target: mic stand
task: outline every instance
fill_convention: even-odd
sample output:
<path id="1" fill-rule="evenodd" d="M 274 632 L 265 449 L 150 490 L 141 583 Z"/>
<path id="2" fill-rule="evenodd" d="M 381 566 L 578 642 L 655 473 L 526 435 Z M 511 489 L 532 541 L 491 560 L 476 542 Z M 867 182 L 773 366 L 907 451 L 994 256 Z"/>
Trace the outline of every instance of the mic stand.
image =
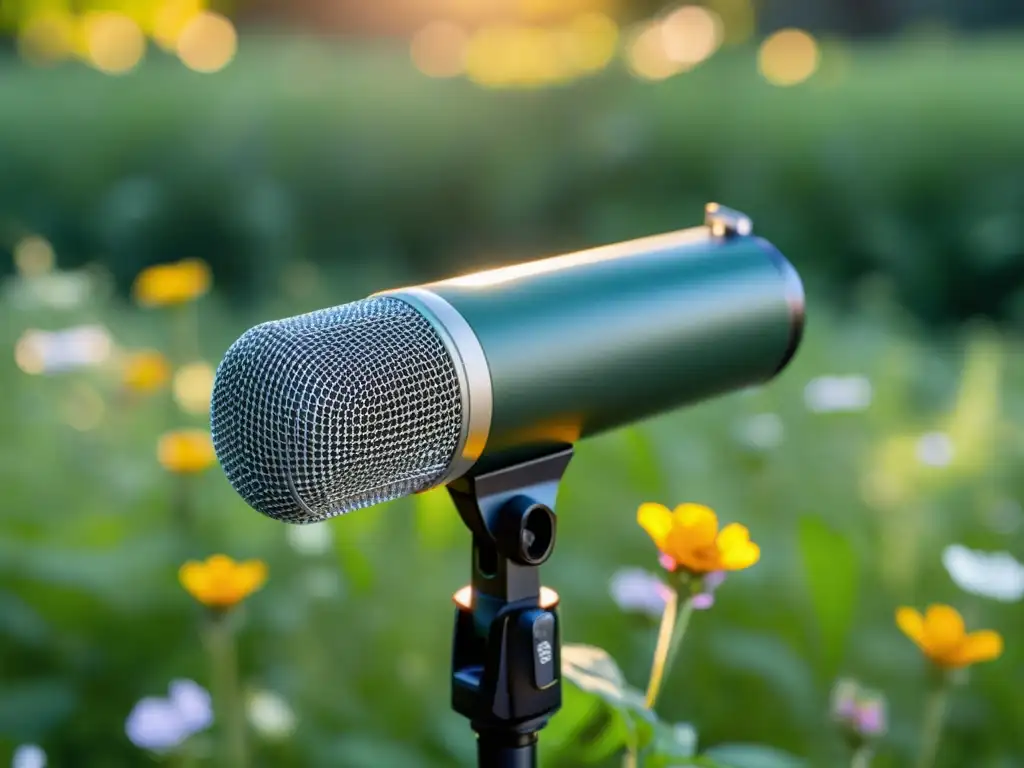
<path id="1" fill-rule="evenodd" d="M 456 605 L 452 665 L 452 709 L 467 718 L 477 735 L 479 768 L 536 768 L 538 733 L 561 706 L 560 639 L 556 592 L 540 586 L 539 566 L 549 558 L 555 542 L 556 520 L 553 508 L 560 481 L 574 452 L 571 447 L 544 457 L 453 481 L 447 487 L 464 523 L 472 533 L 472 583 L 455 594 Z"/>

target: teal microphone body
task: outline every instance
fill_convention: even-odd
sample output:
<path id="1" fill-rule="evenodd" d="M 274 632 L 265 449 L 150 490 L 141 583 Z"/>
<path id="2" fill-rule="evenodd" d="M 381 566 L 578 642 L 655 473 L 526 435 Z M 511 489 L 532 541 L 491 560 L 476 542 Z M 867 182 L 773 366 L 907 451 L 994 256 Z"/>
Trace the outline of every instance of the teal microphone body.
<path id="1" fill-rule="evenodd" d="M 772 379 L 789 363 L 799 346 L 804 324 L 804 291 L 796 271 L 774 246 L 753 234 L 747 217 L 712 204 L 702 226 L 377 294 L 361 302 L 255 327 L 235 343 L 218 370 L 213 407 L 214 445 L 233 485 L 254 508 L 289 522 L 307 522 L 447 483 L 464 475 L 559 450 L 589 436 Z"/>

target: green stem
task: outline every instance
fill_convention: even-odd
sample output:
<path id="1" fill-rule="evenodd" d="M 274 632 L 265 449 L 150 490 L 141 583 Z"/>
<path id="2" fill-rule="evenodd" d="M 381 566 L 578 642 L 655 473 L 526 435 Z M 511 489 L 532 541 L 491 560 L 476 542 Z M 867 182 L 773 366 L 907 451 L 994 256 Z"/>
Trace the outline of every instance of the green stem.
<path id="1" fill-rule="evenodd" d="M 168 761 L 168 765 L 172 768 L 195 768 L 198 764 L 195 755 L 188 749 L 186 744 L 186 748 L 174 753 Z"/>
<path id="2" fill-rule="evenodd" d="M 865 745 L 859 748 L 854 752 L 851 764 L 851 768 L 870 768 L 871 761 L 873 756 L 872 750 L 869 746 Z"/>
<path id="3" fill-rule="evenodd" d="M 687 627 L 693 611 L 692 597 L 688 595 L 680 607 L 678 592 L 672 590 L 665 607 L 660 628 L 647 690 L 646 701 L 647 708 L 653 710 L 665 676 L 670 668 Z"/>
<path id="4" fill-rule="evenodd" d="M 244 705 L 239 685 L 236 640 L 226 612 L 212 617 L 208 625 L 206 636 L 208 653 L 210 659 L 213 700 L 221 737 L 221 760 L 217 763 L 227 768 L 247 768 L 248 764 Z"/>
<path id="5" fill-rule="evenodd" d="M 929 694 L 926 704 L 921 740 L 921 748 L 916 768 L 933 768 L 942 736 L 949 697 L 949 682 L 945 676 L 937 681 Z"/>

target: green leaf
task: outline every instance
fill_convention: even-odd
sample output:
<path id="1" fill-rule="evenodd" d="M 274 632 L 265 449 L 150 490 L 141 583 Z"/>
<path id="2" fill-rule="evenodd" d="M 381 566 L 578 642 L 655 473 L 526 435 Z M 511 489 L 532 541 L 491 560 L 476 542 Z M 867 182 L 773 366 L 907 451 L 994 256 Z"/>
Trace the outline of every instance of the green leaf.
<path id="1" fill-rule="evenodd" d="M 697 746 L 697 733 L 695 728 L 687 723 L 670 724 L 659 721 L 654 729 L 654 740 L 652 746 L 644 756 L 643 765 L 647 768 L 665 768 L 694 765 L 693 760 Z"/>
<path id="2" fill-rule="evenodd" d="M 815 716 L 819 706 L 813 675 L 802 657 L 778 637 L 766 632 L 745 632 L 738 629 L 716 634 L 711 650 L 713 663 L 728 675 L 752 675 L 762 681 L 763 688 L 774 695 L 775 714 L 788 713 L 791 718 L 801 719 Z"/>
<path id="3" fill-rule="evenodd" d="M 858 562 L 856 555 L 848 540 L 816 517 L 806 517 L 801 520 L 799 528 L 799 540 L 806 580 L 817 621 L 821 644 L 822 675 L 831 679 L 838 672 L 853 622 L 859 582 Z"/>
<path id="4" fill-rule="evenodd" d="M 748 744 L 728 744 L 714 747 L 707 750 L 703 753 L 703 757 L 711 759 L 723 768 L 806 768 L 807 763 L 802 759 L 768 746 Z"/>
<path id="5" fill-rule="evenodd" d="M 562 672 L 564 677 L 584 691 L 599 697 L 612 706 L 639 714 L 643 720 L 653 722 L 656 717 L 645 707 L 645 697 L 641 692 L 628 686 L 621 670 L 609 654 L 602 649 L 593 646 L 576 644 L 567 644 L 562 647 Z"/>
<path id="6" fill-rule="evenodd" d="M 628 731 L 626 742 L 641 750 L 646 748 L 654 740 L 654 730 L 657 719 L 656 715 L 647 708 L 644 694 L 628 685 L 618 665 L 603 649 L 588 645 L 568 644 L 562 648 L 562 676 L 585 692 L 598 697 L 618 712 Z"/>
<path id="7" fill-rule="evenodd" d="M 563 701 L 561 709 L 543 731 L 544 747 L 542 756 L 552 758 L 554 765 L 560 765 L 567 761 L 573 764 L 586 764 L 599 763 L 622 751 L 632 738 L 628 724 L 621 711 L 608 705 L 604 700 L 585 692 L 574 685 L 563 686 Z"/>

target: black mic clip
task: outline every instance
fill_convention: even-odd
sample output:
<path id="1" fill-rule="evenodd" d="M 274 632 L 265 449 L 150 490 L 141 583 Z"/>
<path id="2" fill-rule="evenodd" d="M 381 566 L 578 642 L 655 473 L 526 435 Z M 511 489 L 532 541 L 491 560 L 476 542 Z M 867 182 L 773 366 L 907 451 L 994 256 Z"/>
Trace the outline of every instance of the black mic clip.
<path id="1" fill-rule="evenodd" d="M 453 481 L 447 488 L 464 522 L 473 534 L 472 583 L 457 592 L 452 665 L 452 707 L 467 719 L 478 736 L 479 765 L 513 768 L 535 766 L 537 734 L 561 706 L 560 637 L 556 592 L 541 586 L 539 568 L 551 555 L 556 537 L 556 518 L 553 510 L 558 485 L 574 452 L 570 446 L 549 455 Z"/>

